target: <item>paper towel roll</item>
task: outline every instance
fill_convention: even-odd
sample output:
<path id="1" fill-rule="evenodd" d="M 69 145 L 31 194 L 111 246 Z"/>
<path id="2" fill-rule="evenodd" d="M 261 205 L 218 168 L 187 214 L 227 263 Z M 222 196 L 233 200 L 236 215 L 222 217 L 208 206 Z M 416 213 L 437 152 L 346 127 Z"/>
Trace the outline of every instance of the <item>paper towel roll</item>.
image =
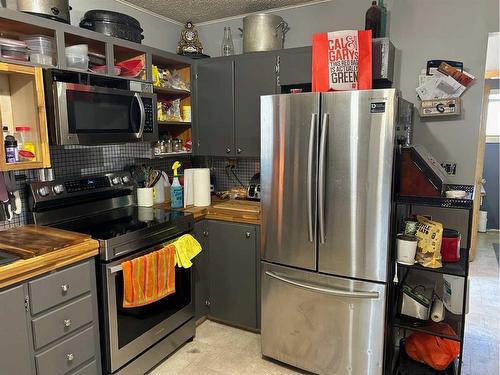
<path id="1" fill-rule="evenodd" d="M 440 322 L 444 320 L 444 313 L 445 315 L 443 302 L 439 299 L 435 299 L 431 311 L 431 317 L 432 321 L 436 322 Z"/>
<path id="2" fill-rule="evenodd" d="M 185 169 L 184 172 L 184 208 L 185 208 L 190 205 L 194 205 L 194 173 L 195 169 L 193 168 L 189 168 L 191 169 Z"/>
<path id="3" fill-rule="evenodd" d="M 193 181 L 194 191 L 194 206 L 199 207 L 208 206 L 211 204 L 210 187 L 210 170 L 207 168 L 195 168 L 194 171 L 194 177 Z"/>

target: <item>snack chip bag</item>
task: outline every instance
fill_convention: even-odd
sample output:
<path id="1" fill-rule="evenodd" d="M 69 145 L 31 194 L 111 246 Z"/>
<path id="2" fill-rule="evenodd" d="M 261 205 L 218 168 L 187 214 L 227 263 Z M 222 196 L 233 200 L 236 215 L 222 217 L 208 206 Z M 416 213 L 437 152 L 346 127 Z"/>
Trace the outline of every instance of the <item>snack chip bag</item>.
<path id="1" fill-rule="evenodd" d="M 320 92 L 338 90 L 349 90 L 372 89 L 372 37 L 371 30 L 348 30 L 332 32 L 313 34 L 312 59 L 312 92 Z"/>
<path id="2" fill-rule="evenodd" d="M 432 268 L 438 268 L 442 267 L 441 256 L 441 246 L 443 230 L 443 227 L 441 223 L 430 220 L 422 216 L 417 216 L 418 223 L 416 235 L 419 239 L 417 247 L 416 259 L 421 266 Z"/>

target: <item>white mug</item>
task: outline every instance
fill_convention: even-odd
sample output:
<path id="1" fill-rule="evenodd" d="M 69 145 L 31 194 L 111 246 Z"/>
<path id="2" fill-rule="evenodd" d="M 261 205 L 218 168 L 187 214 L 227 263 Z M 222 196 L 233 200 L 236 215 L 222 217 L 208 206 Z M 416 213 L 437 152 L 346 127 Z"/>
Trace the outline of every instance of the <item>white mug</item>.
<path id="1" fill-rule="evenodd" d="M 137 205 L 141 207 L 152 207 L 154 203 L 153 192 L 153 188 L 137 188 Z"/>
<path id="2" fill-rule="evenodd" d="M 418 241 L 418 237 L 410 235 L 398 234 L 397 239 L 397 262 L 408 265 L 413 265 L 415 262 L 415 258 L 417 247 Z"/>

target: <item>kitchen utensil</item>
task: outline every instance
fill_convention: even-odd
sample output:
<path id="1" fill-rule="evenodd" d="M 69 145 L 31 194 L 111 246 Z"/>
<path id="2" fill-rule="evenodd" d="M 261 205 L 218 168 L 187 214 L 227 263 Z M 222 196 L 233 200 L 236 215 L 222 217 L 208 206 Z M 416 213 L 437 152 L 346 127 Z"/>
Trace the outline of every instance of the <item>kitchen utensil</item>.
<path id="1" fill-rule="evenodd" d="M 460 261 L 460 247 L 461 235 L 459 231 L 452 229 L 446 228 L 443 230 L 443 234 L 441 246 L 441 254 L 443 262 L 456 262 Z"/>
<path id="2" fill-rule="evenodd" d="M 402 234 L 398 234 L 397 239 L 397 262 L 402 264 L 411 265 L 415 264 L 415 256 L 417 248 L 418 240 L 417 236 Z"/>
<path id="3" fill-rule="evenodd" d="M 153 187 L 145 187 L 143 188 L 137 188 L 137 205 L 141 207 L 152 207 L 154 203 Z"/>
<path id="4" fill-rule="evenodd" d="M 84 17 L 80 23 L 80 27 L 92 30 L 110 36 L 127 40 L 138 43 L 141 43 L 143 38 L 144 38 L 142 34 L 143 30 L 138 20 L 125 14 L 106 10 L 90 10 L 85 13 Z"/>
<path id="5" fill-rule="evenodd" d="M 239 29 L 243 35 L 243 52 L 268 51 L 282 49 L 284 46 L 285 34 L 289 31 L 289 27 L 286 21 L 284 21 L 282 17 L 275 15 L 265 13 L 267 14 L 255 14 L 244 17 L 243 22 L 243 29 Z"/>
<path id="6" fill-rule="evenodd" d="M 69 0 L 17 0 L 17 9 L 20 11 L 51 19 L 69 24 L 70 22 L 70 10 L 73 9 L 69 5 Z"/>
<path id="7" fill-rule="evenodd" d="M 88 53 L 89 59 L 89 63 L 93 65 L 101 66 L 102 65 L 106 65 L 106 57 L 105 55 L 89 51 Z"/>
<path id="8" fill-rule="evenodd" d="M 157 184 L 161 177 L 161 172 L 157 170 L 151 170 L 148 174 L 148 178 L 147 187 L 153 187 Z"/>

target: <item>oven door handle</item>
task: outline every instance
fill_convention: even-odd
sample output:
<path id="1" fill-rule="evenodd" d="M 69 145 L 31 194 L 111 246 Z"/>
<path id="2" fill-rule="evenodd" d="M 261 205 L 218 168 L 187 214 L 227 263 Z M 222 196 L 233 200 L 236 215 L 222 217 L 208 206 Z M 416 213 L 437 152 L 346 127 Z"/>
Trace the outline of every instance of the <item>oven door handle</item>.
<path id="1" fill-rule="evenodd" d="M 112 266 L 108 268 L 108 270 L 110 274 L 114 274 L 118 272 L 123 270 L 122 265 L 120 264 L 118 265 Z"/>
<path id="2" fill-rule="evenodd" d="M 138 106 L 139 104 L 140 114 L 140 125 L 139 129 L 137 133 L 134 133 L 135 137 L 139 139 L 142 138 L 145 125 L 146 117 L 145 109 L 141 94 L 139 93 L 135 93 L 134 95 L 134 99 L 137 100 Z"/>

